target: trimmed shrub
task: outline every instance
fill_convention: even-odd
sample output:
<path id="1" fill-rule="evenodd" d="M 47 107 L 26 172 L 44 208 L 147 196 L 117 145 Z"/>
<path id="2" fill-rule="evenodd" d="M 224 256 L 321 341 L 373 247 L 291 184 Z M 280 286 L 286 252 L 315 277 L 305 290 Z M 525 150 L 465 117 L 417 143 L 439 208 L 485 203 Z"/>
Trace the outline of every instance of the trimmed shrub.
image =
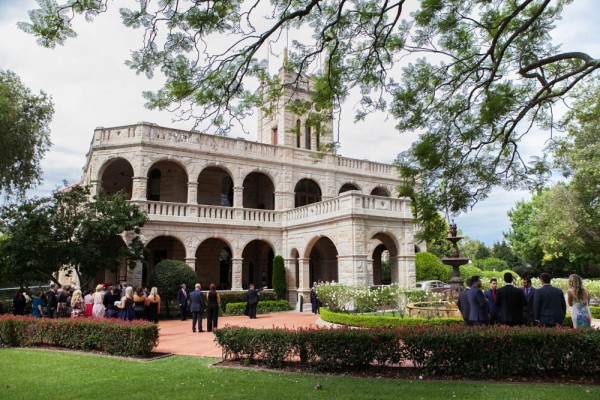
<path id="1" fill-rule="evenodd" d="M 468 264 L 468 265 L 461 266 L 459 267 L 460 275 L 461 279 L 465 280 L 470 278 L 475 275 L 483 276 L 482 275 L 483 271 L 476 267 Z"/>
<path id="2" fill-rule="evenodd" d="M 228 308 L 229 304 L 234 303 L 245 303 L 247 300 L 246 291 L 223 291 L 219 293 L 221 300 L 221 308 L 224 313 L 229 313 Z M 260 300 L 259 304 L 264 301 L 273 301 L 277 300 L 277 296 L 273 290 L 266 289 L 259 293 Z"/>
<path id="3" fill-rule="evenodd" d="M 293 309 L 286 300 L 262 300 L 258 302 L 257 310 L 257 314 L 264 314 L 283 311 L 288 311 Z M 235 303 L 228 303 L 225 314 L 228 315 L 243 315 L 246 307 L 246 302 L 239 302 Z"/>
<path id="4" fill-rule="evenodd" d="M 287 287 L 285 273 L 284 260 L 282 256 L 279 255 L 274 257 L 273 261 L 272 284 L 273 289 L 277 295 L 279 300 L 286 300 L 286 291 Z"/>
<path id="5" fill-rule="evenodd" d="M 440 259 L 431 253 L 425 252 L 420 252 L 416 254 L 415 264 L 416 270 L 416 281 L 433 280 L 440 280 L 444 282 L 449 281 L 451 275 L 449 275 L 448 270 L 441 261 Z"/>
<path id="6" fill-rule="evenodd" d="M 430 319 L 422 318 L 405 317 L 403 318 L 391 316 L 365 315 L 353 315 L 333 312 L 324 307 L 320 309 L 320 316 L 322 320 L 333 323 L 347 326 L 371 328 L 394 328 L 410 326 L 428 326 L 432 327 L 464 325 L 463 318 L 434 318 Z"/>
<path id="7" fill-rule="evenodd" d="M 169 304 L 170 301 L 176 299 L 181 284 L 185 284 L 188 291 L 194 289 L 194 285 L 198 282 L 197 274 L 189 265 L 184 262 L 176 260 L 163 260 L 156 265 L 152 274 L 149 280 L 149 286 L 158 288 L 161 298 L 165 302 L 167 314 L 170 315 Z"/>
<path id="8" fill-rule="evenodd" d="M 50 346 L 87 351 L 94 350 L 113 355 L 130 356 L 149 354 L 158 343 L 158 326 L 152 323 L 137 321 L 128 322 L 115 319 L 78 318 L 56 319 L 51 319 L 9 316 L 0 316 L 0 344 L 16 347 Z"/>
<path id="9" fill-rule="evenodd" d="M 600 319 L 600 306 L 590 306 L 589 308 L 593 319 Z"/>
<path id="10" fill-rule="evenodd" d="M 473 327 L 455 326 L 412 326 L 392 329 L 326 329 L 274 330 L 227 327 L 214 331 L 218 344 L 222 347 L 226 358 L 243 359 L 263 359 L 272 366 L 277 366 L 298 357 L 302 363 L 307 363 L 316 370 L 339 371 L 363 369 L 373 365 L 412 363 L 418 368 L 433 375 L 449 375 L 476 378 L 499 378 L 515 376 L 536 376 L 549 373 L 580 377 L 600 373 L 600 330 L 592 329 L 543 328 L 523 327 L 510 328 L 503 326 Z"/>

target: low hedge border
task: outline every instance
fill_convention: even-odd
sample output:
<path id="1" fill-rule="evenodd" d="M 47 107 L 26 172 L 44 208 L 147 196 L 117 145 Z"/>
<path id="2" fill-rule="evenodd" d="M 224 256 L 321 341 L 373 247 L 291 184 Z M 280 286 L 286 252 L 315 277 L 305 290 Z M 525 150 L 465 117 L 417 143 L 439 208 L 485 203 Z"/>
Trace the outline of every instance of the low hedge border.
<path id="1" fill-rule="evenodd" d="M 396 365 L 407 362 L 432 375 L 449 375 L 473 378 L 498 378 L 516 376 L 531 376 L 546 373 L 556 373 L 571 376 L 593 375 L 600 372 L 600 330 L 584 329 L 521 327 L 511 328 L 499 326 L 486 327 L 442 326 L 413 326 L 390 329 L 303 329 L 297 330 L 275 329 L 254 329 L 239 327 L 227 327 L 214 331 L 218 343 L 223 349 L 224 358 L 248 360 L 261 359 L 273 367 L 279 367 L 285 362 L 299 359 L 317 371 L 338 371 L 364 369 L 373 366 Z"/>
<path id="2" fill-rule="evenodd" d="M 113 355 L 128 356 L 144 355 L 149 353 L 158 345 L 159 331 L 157 324 L 139 321 L 128 322 L 115 319 L 78 318 L 52 319 L 16 316 L 0 316 L 0 344 L 15 347 L 49 346 L 88 351 L 98 351 Z"/>
<path id="3" fill-rule="evenodd" d="M 413 326 L 449 326 L 464 325 L 464 321 L 460 318 L 434 318 L 430 319 L 409 317 L 404 318 L 388 316 L 362 315 L 339 313 L 333 312 L 323 306 L 320 310 L 320 316 L 323 321 L 347 326 L 373 328 L 379 327 L 382 328 L 391 328 Z"/>
<path id="4" fill-rule="evenodd" d="M 227 310 L 229 304 L 233 303 L 237 303 L 246 302 L 247 298 L 246 291 L 218 291 L 221 302 L 221 307 L 222 311 L 228 313 Z M 271 289 L 265 289 L 259 293 L 260 301 L 271 301 L 278 300 L 275 292 Z"/>
<path id="5" fill-rule="evenodd" d="M 262 300 L 258 302 L 257 310 L 257 314 L 265 314 L 273 312 L 289 311 L 293 309 L 286 300 Z M 226 308 L 225 315 L 243 315 L 246 307 L 246 302 L 237 302 L 235 303 L 229 303 Z"/>

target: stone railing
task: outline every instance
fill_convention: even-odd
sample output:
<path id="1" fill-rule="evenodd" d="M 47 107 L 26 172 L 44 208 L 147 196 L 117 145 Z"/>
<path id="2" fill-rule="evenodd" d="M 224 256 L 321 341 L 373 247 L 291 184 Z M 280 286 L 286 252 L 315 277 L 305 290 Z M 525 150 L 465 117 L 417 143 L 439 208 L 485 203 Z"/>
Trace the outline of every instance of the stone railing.
<path id="1" fill-rule="evenodd" d="M 252 224 L 271 228 L 290 226 L 296 226 L 308 223 L 352 215 L 356 216 L 360 215 L 393 219 L 412 219 L 410 200 L 366 195 L 354 191 L 342 193 L 339 197 L 284 211 L 229 207 L 141 200 L 132 202 L 138 204 L 148 215 L 151 220 L 198 223 Z"/>
<path id="2" fill-rule="evenodd" d="M 95 130 L 91 146 L 132 145 L 139 143 L 161 143 L 168 146 L 222 153 L 229 153 L 237 155 L 244 155 L 257 158 L 287 158 L 298 160 L 302 160 L 308 163 L 314 163 L 316 152 L 302 149 L 265 144 L 238 138 L 210 135 L 195 131 L 190 131 L 167 128 L 149 123 L 144 122 L 134 125 L 107 128 L 100 127 Z M 355 159 L 327 154 L 318 162 L 328 165 L 335 165 L 340 168 L 351 170 L 366 171 L 377 173 L 392 179 L 397 179 L 397 173 L 392 165 L 363 160 Z"/>

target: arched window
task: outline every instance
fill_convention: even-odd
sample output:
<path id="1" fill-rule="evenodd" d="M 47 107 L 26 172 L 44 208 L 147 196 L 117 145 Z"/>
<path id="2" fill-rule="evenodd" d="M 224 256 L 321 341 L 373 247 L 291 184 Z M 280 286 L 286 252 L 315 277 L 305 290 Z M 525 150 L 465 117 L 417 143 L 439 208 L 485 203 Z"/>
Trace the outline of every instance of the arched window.
<path id="1" fill-rule="evenodd" d="M 312 149 L 311 148 L 311 129 L 309 125 L 307 123 L 305 126 L 305 148 L 308 150 Z"/>
<path id="2" fill-rule="evenodd" d="M 310 179 L 302 179 L 296 184 L 295 189 L 295 207 L 299 207 L 321 201 L 321 191 L 317 183 Z"/>
<path id="3" fill-rule="evenodd" d="M 301 139 L 300 135 L 301 131 L 301 123 L 299 119 L 296 122 L 296 147 L 299 148 L 301 147 Z"/>
<path id="4" fill-rule="evenodd" d="M 153 201 L 160 201 L 161 177 L 161 171 L 158 169 L 153 169 L 149 174 L 147 199 Z"/>

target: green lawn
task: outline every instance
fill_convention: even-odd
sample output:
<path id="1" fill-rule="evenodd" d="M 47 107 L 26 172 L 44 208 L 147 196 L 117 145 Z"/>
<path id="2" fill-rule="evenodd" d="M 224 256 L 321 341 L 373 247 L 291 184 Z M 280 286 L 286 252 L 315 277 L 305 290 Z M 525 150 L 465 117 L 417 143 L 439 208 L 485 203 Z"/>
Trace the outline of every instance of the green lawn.
<path id="1" fill-rule="evenodd" d="M 427 399 L 520 399 L 592 399 L 600 397 L 600 387 L 588 386 L 526 384 L 510 384 L 479 382 L 400 381 L 332 376 L 303 375 L 231 369 L 209 366 L 213 359 L 177 356 L 146 362 L 94 355 L 55 351 L 16 349 L 0 349 L 0 399 L 146 399 L 262 399 L 274 400 L 289 399 Z M 319 391 L 314 387 L 319 384 L 323 387 Z"/>

